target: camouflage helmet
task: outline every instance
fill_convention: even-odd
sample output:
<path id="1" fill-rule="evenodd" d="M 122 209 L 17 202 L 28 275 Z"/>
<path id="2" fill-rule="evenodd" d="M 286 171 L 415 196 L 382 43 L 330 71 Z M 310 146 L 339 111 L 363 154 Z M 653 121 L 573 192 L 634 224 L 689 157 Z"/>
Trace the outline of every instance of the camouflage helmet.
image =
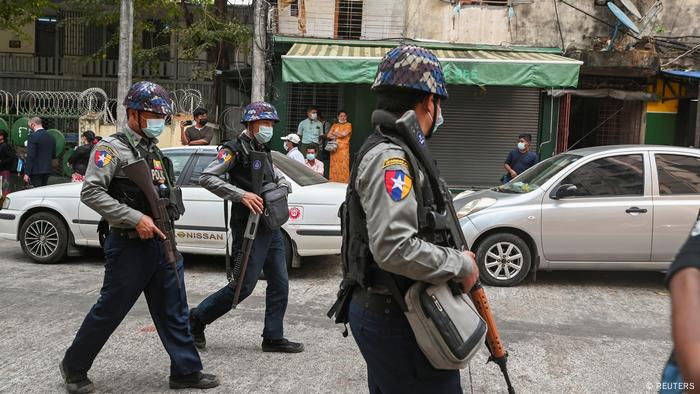
<path id="1" fill-rule="evenodd" d="M 164 115 L 172 115 L 174 111 L 173 104 L 173 100 L 171 94 L 161 86 L 152 82 L 146 81 L 140 81 L 131 86 L 123 102 L 126 108 L 130 108 L 139 111 L 146 111 Z"/>
<path id="2" fill-rule="evenodd" d="M 249 122 L 260 120 L 271 120 L 276 122 L 280 121 L 276 110 L 274 106 L 266 102 L 260 101 L 258 102 L 253 102 L 247 105 L 244 109 L 242 114 L 241 123 L 245 124 Z"/>
<path id="3" fill-rule="evenodd" d="M 412 45 L 401 45 L 390 50 L 383 58 L 378 68 L 374 83 L 371 88 L 374 91 L 381 91 L 385 88 L 390 87 L 404 88 L 434 94 L 446 99 L 448 95 L 445 85 L 443 70 L 437 57 L 430 51 L 424 48 Z"/>

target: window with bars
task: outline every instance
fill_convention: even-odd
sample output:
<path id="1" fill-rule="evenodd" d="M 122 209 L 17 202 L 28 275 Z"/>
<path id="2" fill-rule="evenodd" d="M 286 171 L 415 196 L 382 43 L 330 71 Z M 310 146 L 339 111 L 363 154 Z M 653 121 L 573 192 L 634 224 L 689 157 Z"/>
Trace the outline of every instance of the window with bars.
<path id="1" fill-rule="evenodd" d="M 149 29 L 145 29 L 142 33 L 142 43 L 143 49 L 155 49 L 157 52 L 157 56 L 159 60 L 168 60 L 170 57 L 170 38 L 169 27 L 159 20 L 149 20 L 148 23 L 150 24 Z"/>
<path id="2" fill-rule="evenodd" d="M 288 87 L 287 116 L 287 134 L 292 133 L 296 133 L 299 123 L 307 117 L 307 109 L 310 107 L 316 107 L 322 118 L 331 123 L 338 111 L 342 106 L 342 85 L 336 84 L 306 84 L 300 83 L 296 84 L 290 83 Z"/>
<path id="3" fill-rule="evenodd" d="M 337 0 L 336 17 L 336 39 L 360 39 L 362 31 L 363 0 Z"/>

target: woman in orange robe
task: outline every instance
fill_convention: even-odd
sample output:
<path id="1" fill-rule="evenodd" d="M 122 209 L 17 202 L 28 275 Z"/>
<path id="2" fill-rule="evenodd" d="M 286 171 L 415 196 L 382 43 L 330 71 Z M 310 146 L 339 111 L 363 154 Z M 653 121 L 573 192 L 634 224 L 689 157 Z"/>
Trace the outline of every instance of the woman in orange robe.
<path id="1" fill-rule="evenodd" d="M 330 182 L 348 183 L 350 176 L 350 142 L 352 131 L 352 125 L 347 120 L 347 113 L 341 110 L 338 114 L 338 122 L 333 125 L 326 136 L 329 140 L 334 139 L 338 146 L 336 151 L 331 152 L 329 178 Z"/>

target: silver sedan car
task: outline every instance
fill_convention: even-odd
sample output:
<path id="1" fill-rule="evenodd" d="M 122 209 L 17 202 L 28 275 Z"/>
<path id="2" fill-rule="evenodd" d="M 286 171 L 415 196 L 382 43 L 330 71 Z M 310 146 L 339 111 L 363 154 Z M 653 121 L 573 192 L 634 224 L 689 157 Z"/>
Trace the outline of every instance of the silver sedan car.
<path id="1" fill-rule="evenodd" d="M 696 221 L 700 204 L 700 150 L 666 146 L 628 145 L 595 147 L 569 151 L 540 162 L 505 185 L 477 192 L 465 192 L 456 196 L 454 200 L 462 228 L 471 249 L 476 253 L 482 281 L 496 286 L 512 286 L 521 282 L 528 274 L 541 270 L 666 270 Z"/>

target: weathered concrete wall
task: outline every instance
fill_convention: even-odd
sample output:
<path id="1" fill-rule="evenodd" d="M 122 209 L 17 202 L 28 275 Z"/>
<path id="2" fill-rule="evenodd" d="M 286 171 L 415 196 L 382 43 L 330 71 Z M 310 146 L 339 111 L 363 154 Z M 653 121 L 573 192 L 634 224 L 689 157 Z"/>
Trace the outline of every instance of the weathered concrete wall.
<path id="1" fill-rule="evenodd" d="M 411 38 L 463 43 L 501 45 L 518 45 L 587 49 L 593 47 L 592 43 L 609 36 L 611 29 L 606 25 L 558 0 L 556 2 L 559 15 L 559 23 L 557 23 L 554 0 L 533 0 L 529 3 L 514 5 L 511 15 L 507 6 L 466 5 L 456 12 L 453 6 L 441 0 L 407 0 L 406 36 Z M 661 10 L 643 32 L 643 35 L 674 37 L 693 35 L 700 35 L 700 1 L 696 0 L 663 0 Z M 593 0 L 567 0 L 568 3 L 610 24 L 614 24 L 616 20 L 607 7 L 595 6 Z M 650 9 L 655 0 L 632 0 L 643 15 Z M 642 23 L 635 17 L 631 17 L 641 29 Z M 559 24 L 562 30 L 563 44 L 559 33 Z"/>
<path id="2" fill-rule="evenodd" d="M 32 22 L 21 29 L 26 35 L 26 37 L 21 36 L 13 32 L 0 30 L 0 52 L 21 53 L 33 53 L 35 48 L 35 26 Z M 9 45 L 11 40 L 19 40 L 21 44 L 21 48 L 10 48 Z"/>

